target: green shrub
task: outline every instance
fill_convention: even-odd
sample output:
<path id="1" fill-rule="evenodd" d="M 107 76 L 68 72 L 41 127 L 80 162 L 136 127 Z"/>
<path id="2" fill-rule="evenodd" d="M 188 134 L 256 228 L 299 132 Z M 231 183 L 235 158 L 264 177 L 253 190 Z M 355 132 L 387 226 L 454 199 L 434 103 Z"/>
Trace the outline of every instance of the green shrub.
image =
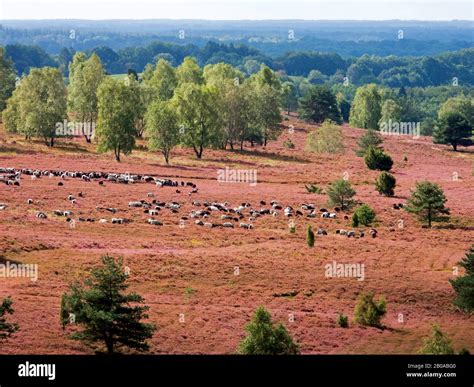
<path id="1" fill-rule="evenodd" d="M 394 194 L 394 189 L 396 185 L 396 180 L 394 176 L 388 172 L 384 171 L 382 171 L 380 175 L 378 177 L 375 183 L 375 187 L 378 192 L 382 195 L 387 196 L 393 196 Z"/>
<path id="2" fill-rule="evenodd" d="M 313 184 L 308 184 L 310 185 L 305 185 L 306 190 L 310 193 L 321 194 L 323 193 L 323 189 L 322 188 L 317 186 Z"/>
<path id="3" fill-rule="evenodd" d="M 429 355 L 453 355 L 454 351 L 449 340 L 437 325 L 432 325 L 432 334 L 429 339 L 425 340 L 424 344 L 418 353 Z"/>
<path id="4" fill-rule="evenodd" d="M 357 208 L 354 213 L 352 219 L 352 225 L 353 227 L 357 227 L 360 225 L 368 226 L 374 221 L 375 217 L 375 213 L 367 204 L 363 204 Z"/>
<path id="5" fill-rule="evenodd" d="M 388 171 L 392 168 L 393 162 L 392 158 L 382 150 L 374 147 L 370 146 L 367 151 L 364 158 L 366 164 L 369 169 L 373 170 L 377 170 Z"/>
<path id="6" fill-rule="evenodd" d="M 310 152 L 321 153 L 339 153 L 343 152 L 344 148 L 343 142 L 344 138 L 343 133 L 340 126 L 331 121 L 326 120 L 320 127 L 308 134 L 306 145 L 306 150 Z"/>
<path id="7" fill-rule="evenodd" d="M 341 313 L 338 313 L 337 324 L 337 326 L 344 328 L 346 328 L 349 326 L 348 321 L 348 317 Z"/>
<path id="8" fill-rule="evenodd" d="M 356 322 L 362 325 L 376 327 L 382 327 L 380 319 L 386 314 L 386 302 L 382 295 L 378 302 L 374 300 L 374 293 L 365 293 L 360 295 L 356 306 L 354 314 Z"/>
<path id="9" fill-rule="evenodd" d="M 307 236 L 306 240 L 307 244 L 309 247 L 313 247 L 314 245 L 314 232 L 312 230 L 311 225 L 308 225 L 307 232 Z"/>
<path id="10" fill-rule="evenodd" d="M 297 344 L 295 343 L 283 324 L 279 324 L 275 327 L 271 319 L 270 313 L 261 305 L 256 311 L 251 321 L 246 327 L 247 336 L 240 342 L 237 351 L 238 354 L 253 355 L 290 355 L 299 354 L 299 349 Z"/>
<path id="11" fill-rule="evenodd" d="M 294 143 L 289 139 L 289 140 L 284 141 L 283 146 L 286 148 L 290 149 L 294 149 L 295 147 Z"/>

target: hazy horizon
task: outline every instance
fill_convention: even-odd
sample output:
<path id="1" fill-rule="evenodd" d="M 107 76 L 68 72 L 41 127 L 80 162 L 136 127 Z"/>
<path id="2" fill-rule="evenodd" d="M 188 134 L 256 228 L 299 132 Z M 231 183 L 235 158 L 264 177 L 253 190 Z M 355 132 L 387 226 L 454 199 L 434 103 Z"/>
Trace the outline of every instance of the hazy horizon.
<path id="1" fill-rule="evenodd" d="M 29 20 L 86 20 L 90 21 L 129 20 L 143 21 L 160 20 L 230 21 L 289 21 L 293 20 L 318 21 L 427 21 L 435 22 L 462 21 L 473 21 L 473 6 L 471 1 L 461 0 L 454 2 L 444 2 L 421 0 L 415 2 L 403 1 L 381 0 L 330 2 L 326 0 L 300 0 L 293 2 L 282 0 L 260 0 L 256 1 L 242 0 L 228 0 L 199 2 L 190 0 L 140 0 L 136 2 L 125 0 L 118 1 L 110 0 L 73 0 L 65 2 L 54 0 L 3 0 L 0 4 L 0 21 Z"/>

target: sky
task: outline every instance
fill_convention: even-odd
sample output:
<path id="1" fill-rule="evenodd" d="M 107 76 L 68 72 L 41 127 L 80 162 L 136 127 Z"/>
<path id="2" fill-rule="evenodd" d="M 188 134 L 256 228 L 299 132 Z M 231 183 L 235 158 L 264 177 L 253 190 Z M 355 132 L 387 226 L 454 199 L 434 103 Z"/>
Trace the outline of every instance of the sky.
<path id="1" fill-rule="evenodd" d="M 19 19 L 89 19 L 93 20 L 116 19 L 198 19 L 221 20 L 262 20 L 269 19 L 278 20 L 291 19 L 314 20 L 419 20 L 442 21 L 458 19 L 463 20 L 473 20 L 473 0 L 438 1 L 434 0 L 419 0 L 415 1 L 399 0 L 346 0 L 342 1 L 318 0 L 192 0 L 29 0 L 0 0 L 0 20 Z"/>

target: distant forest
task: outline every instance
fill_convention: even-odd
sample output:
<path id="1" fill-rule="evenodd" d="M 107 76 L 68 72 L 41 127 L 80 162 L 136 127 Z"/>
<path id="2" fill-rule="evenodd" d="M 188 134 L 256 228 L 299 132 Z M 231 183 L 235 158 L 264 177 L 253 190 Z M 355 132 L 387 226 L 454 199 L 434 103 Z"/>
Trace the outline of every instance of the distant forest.
<path id="1" fill-rule="evenodd" d="M 148 63 L 155 63 L 162 57 L 175 66 L 180 65 L 186 56 L 194 56 L 201 66 L 223 62 L 233 65 L 248 75 L 256 73 L 262 63 L 289 76 L 306 77 L 312 83 L 338 84 L 346 77 L 354 85 L 373 83 L 389 87 L 421 87 L 451 85 L 454 79 L 462 86 L 474 86 L 474 53 L 472 23 L 467 21 L 433 22 L 385 21 L 381 22 L 293 21 L 174 21 L 168 20 L 152 21 L 106 21 L 57 20 L 53 21 L 3 21 L 0 27 L 0 45 L 5 47 L 7 56 L 11 58 L 19 75 L 27 73 L 30 68 L 48 66 L 59 67 L 67 78 L 69 65 L 75 52 L 97 53 L 109 75 L 143 71 Z"/>

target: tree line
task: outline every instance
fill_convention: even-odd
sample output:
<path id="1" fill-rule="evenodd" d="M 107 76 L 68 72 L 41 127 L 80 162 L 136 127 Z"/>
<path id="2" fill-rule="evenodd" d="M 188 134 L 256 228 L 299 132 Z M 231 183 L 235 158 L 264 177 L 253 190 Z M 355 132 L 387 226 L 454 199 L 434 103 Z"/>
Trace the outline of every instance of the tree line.
<path id="1" fill-rule="evenodd" d="M 232 65 L 224 63 L 211 64 L 201 67 L 195 57 L 186 57 L 181 65 L 174 67 L 167 59 L 160 58 L 156 65 L 148 64 L 140 77 L 133 70 L 121 80 L 107 76 L 99 56 L 77 52 L 69 66 L 68 86 L 59 69 L 48 67 L 31 70 L 29 74 L 16 81 L 12 63 L 0 48 L 0 70 L 5 80 L 0 89 L 0 108 L 5 108 L 2 116 L 8 132 L 23 134 L 27 138 L 39 137 L 52 146 L 57 135 L 56 124 L 67 118 L 90 125 L 97 123 L 95 134 L 99 152 L 114 151 L 116 159 L 132 151 L 137 137 L 146 136 L 150 149 L 160 151 L 168 163 L 172 149 L 179 145 L 191 147 L 199 159 L 206 148 L 243 148 L 244 142 L 266 145 L 268 141 L 276 139 L 280 132 L 280 108 L 290 112 L 298 110 L 301 118 L 311 122 L 321 123 L 328 119 L 336 123 L 348 122 L 355 127 L 376 130 L 393 123 L 398 125 L 394 134 L 402 134 L 405 123 L 410 124 L 411 135 L 432 134 L 436 143 L 451 144 L 456 151 L 459 146 L 472 146 L 472 131 L 474 120 L 474 110 L 471 94 L 460 93 L 444 101 L 438 100 L 439 107 L 434 116 L 420 122 L 415 99 L 409 96 L 405 88 L 393 89 L 370 84 L 353 89 L 353 93 L 340 87 L 331 88 L 326 85 L 311 85 L 304 95 L 291 79 L 262 64 L 257 72 L 249 76 Z M 91 143 L 91 134 L 84 133 L 86 140 Z"/>
<path id="2" fill-rule="evenodd" d="M 132 73 L 120 80 L 106 75 L 99 57 L 93 54 L 89 57 L 83 53 L 76 53 L 69 67 L 69 85 L 65 84 L 62 74 L 58 69 L 49 67 L 33 69 L 17 83 L 3 113 L 4 126 L 8 132 L 21 134 L 28 138 L 41 138 L 52 147 L 58 134 L 57 125 L 69 118 L 77 122 L 92 124 L 96 122 L 95 139 L 99 152 L 113 151 L 118 162 L 122 154 L 132 153 L 137 137 L 146 136 L 150 149 L 160 151 L 168 163 L 172 149 L 179 144 L 193 149 L 197 158 L 201 158 L 206 148 L 233 149 L 237 147 L 243 149 L 244 141 L 266 145 L 268 141 L 276 139 L 280 131 L 281 114 L 280 109 L 285 90 L 276 74 L 263 64 L 258 72 L 248 77 L 231 65 L 222 63 L 200 67 L 194 57 L 188 57 L 176 68 L 162 58 L 155 66 L 148 65 L 141 78 Z M 91 134 L 83 132 L 87 142 L 92 142 Z"/>
<path id="3" fill-rule="evenodd" d="M 455 78 L 460 85 L 470 86 L 474 85 L 474 71 L 473 67 L 474 49 L 469 45 L 459 48 L 455 51 L 432 55 L 413 54 L 409 57 L 404 54 L 380 56 L 365 54 L 342 56 L 335 50 L 297 50 L 289 45 L 286 53 L 275 56 L 270 56 L 244 43 L 219 43 L 212 40 L 198 45 L 190 44 L 185 45 L 167 41 L 152 41 L 145 45 L 138 44 L 116 50 L 110 46 L 94 46 L 84 52 L 97 54 L 103 63 L 106 70 L 109 74 L 125 73 L 130 69 L 140 73 L 148 63 L 156 64 L 159 59 L 166 59 L 174 66 L 180 65 L 187 56 L 195 57 L 200 66 L 222 62 L 230 64 L 249 75 L 258 71 L 261 64 L 265 64 L 275 71 L 279 71 L 289 76 L 302 76 L 311 81 L 318 81 L 330 84 L 340 83 L 342 77 L 347 77 L 351 84 L 358 86 L 369 83 L 374 83 L 389 87 L 422 87 L 446 85 L 452 84 Z M 49 66 L 60 68 L 64 75 L 68 77 L 68 67 L 76 52 L 75 46 L 66 46 L 53 56 L 39 46 L 15 44 L 5 45 L 6 55 L 12 59 L 19 74 L 27 73 L 30 68 Z"/>

